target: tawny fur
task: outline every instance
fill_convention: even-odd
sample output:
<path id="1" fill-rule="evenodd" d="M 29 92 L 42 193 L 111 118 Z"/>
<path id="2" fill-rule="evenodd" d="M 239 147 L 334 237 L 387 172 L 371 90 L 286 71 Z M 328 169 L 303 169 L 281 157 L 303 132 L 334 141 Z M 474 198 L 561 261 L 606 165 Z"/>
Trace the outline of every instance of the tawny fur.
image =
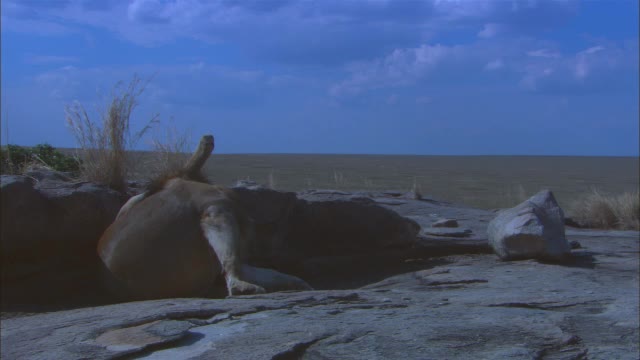
<path id="1" fill-rule="evenodd" d="M 213 136 L 205 136 L 194 154 L 182 170 L 173 175 L 169 174 L 154 180 L 146 192 L 130 199 L 121 209 L 113 224 L 105 231 L 98 244 L 98 253 L 123 296 L 129 299 L 148 299 L 174 297 L 207 296 L 218 278 L 224 277 L 229 295 L 260 293 L 267 291 L 292 290 L 308 290 L 312 288 L 299 278 L 272 270 L 253 267 L 245 263 L 245 249 L 250 237 L 252 227 L 251 221 L 232 190 L 208 184 L 199 171 L 213 149 Z"/>

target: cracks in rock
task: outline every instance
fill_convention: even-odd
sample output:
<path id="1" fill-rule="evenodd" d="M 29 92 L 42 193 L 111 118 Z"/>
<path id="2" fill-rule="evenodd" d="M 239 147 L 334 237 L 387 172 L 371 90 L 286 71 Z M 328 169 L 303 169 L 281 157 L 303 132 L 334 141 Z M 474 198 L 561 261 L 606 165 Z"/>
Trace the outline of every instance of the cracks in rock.
<path id="1" fill-rule="evenodd" d="M 196 326 L 198 324 L 191 321 L 204 320 L 209 319 L 214 316 L 225 312 L 225 310 L 219 309 L 207 309 L 205 310 L 193 310 L 175 311 L 159 314 L 142 319 L 117 326 L 102 329 L 101 333 L 105 333 L 110 331 L 129 328 L 136 327 L 155 322 L 165 320 L 171 320 L 193 322 Z"/>
<path id="2" fill-rule="evenodd" d="M 581 306 L 596 306 L 592 309 L 587 309 L 592 314 L 597 314 L 603 311 L 603 301 L 593 300 L 593 301 L 589 301 L 570 303 L 563 303 L 555 301 L 537 302 L 511 302 L 492 304 L 486 305 L 489 307 L 504 307 L 519 308 L 534 309 L 548 311 L 554 311 Z"/>
<path id="3" fill-rule="evenodd" d="M 99 346 L 107 350 L 113 358 L 120 359 L 131 359 L 165 349 L 192 344 L 199 340 L 202 336 L 190 332 L 189 330 L 194 327 L 212 324 L 227 319 L 223 316 L 218 316 L 225 310 L 217 309 L 209 309 L 205 310 L 187 310 L 170 312 L 141 320 L 102 330 L 93 341 Z M 118 341 L 112 344 L 105 343 L 101 344 L 99 338 L 114 338 L 110 340 L 116 341 L 112 334 L 125 333 L 128 331 L 134 332 L 128 337 L 143 336 L 149 343 L 136 345 Z M 180 329 L 173 332 L 165 334 L 154 330 L 154 324 L 159 324 L 164 322 L 181 322 L 185 323 L 184 329 Z"/>
<path id="4" fill-rule="evenodd" d="M 296 343 L 294 346 L 289 349 L 279 353 L 273 356 L 270 360 L 298 360 L 302 359 L 304 355 L 308 348 L 309 348 L 318 342 L 330 337 L 332 335 L 323 335 L 308 341 Z"/>
<path id="5" fill-rule="evenodd" d="M 440 280 L 442 281 L 434 280 L 428 280 L 416 273 L 414 273 L 413 276 L 416 280 L 418 280 L 421 285 L 428 286 L 436 286 L 441 289 L 448 288 L 460 288 L 465 287 L 463 286 L 467 284 L 482 283 L 488 283 L 489 281 L 485 279 L 471 279 L 449 280 Z"/>
<path id="6" fill-rule="evenodd" d="M 566 357 L 562 357 L 562 359 L 571 360 L 588 360 L 588 349 L 565 349 L 557 351 L 557 349 L 553 348 L 546 348 L 541 350 L 537 351 L 533 358 L 535 360 L 543 360 L 553 353 L 553 355 L 558 355 L 558 353 L 563 353 L 563 355 L 569 355 Z M 552 358 L 556 358 L 555 356 Z"/>
<path id="7" fill-rule="evenodd" d="M 544 310 L 551 310 L 559 308 L 564 308 L 577 305 L 578 304 L 569 304 L 549 305 L 546 304 L 557 304 L 557 302 L 550 301 L 550 302 L 529 303 L 525 302 L 510 302 L 493 304 L 489 304 L 488 307 L 499 307 L 518 308 L 522 308 Z"/>
<path id="8" fill-rule="evenodd" d="M 488 283 L 488 280 L 482 279 L 465 279 L 467 280 L 463 280 L 441 281 L 427 281 L 423 284 L 430 286 L 451 285 L 465 284 L 480 283 Z"/>
<path id="9" fill-rule="evenodd" d="M 231 311 L 219 309 L 174 311 L 166 314 L 155 316 L 104 331 L 98 337 L 111 332 L 125 331 L 136 328 L 145 328 L 139 331 L 145 331 L 146 328 L 165 321 L 175 321 L 188 323 L 188 328 L 178 333 L 166 337 L 161 333 L 152 332 L 148 334 L 158 338 L 153 343 L 145 344 L 136 348 L 128 347 L 127 343 L 119 344 L 113 343 L 111 350 L 106 343 L 100 346 L 108 351 L 111 357 L 119 359 L 132 359 L 151 354 L 155 352 L 180 347 L 193 345 L 202 339 L 203 335 L 191 332 L 191 328 L 212 325 L 228 320 L 237 320 L 247 315 L 268 311 L 290 309 L 295 306 L 306 307 L 311 307 L 329 305 L 347 305 L 341 310 L 407 307 L 403 304 L 367 304 L 368 300 L 364 299 L 357 293 L 322 296 L 318 298 L 312 296 L 285 301 L 280 306 L 258 306 Z M 320 336 L 310 341 L 297 343 L 290 349 L 276 355 L 272 359 L 300 359 L 310 346 L 333 335 L 334 334 Z"/>
<path id="10" fill-rule="evenodd" d="M 588 359 L 588 348 L 585 348 L 582 343 L 582 339 L 576 335 L 570 335 L 565 340 L 560 343 L 547 346 L 535 353 L 534 358 L 536 360 L 542 360 L 548 357 L 556 358 L 561 354 L 563 359 L 572 360 L 584 360 Z"/>

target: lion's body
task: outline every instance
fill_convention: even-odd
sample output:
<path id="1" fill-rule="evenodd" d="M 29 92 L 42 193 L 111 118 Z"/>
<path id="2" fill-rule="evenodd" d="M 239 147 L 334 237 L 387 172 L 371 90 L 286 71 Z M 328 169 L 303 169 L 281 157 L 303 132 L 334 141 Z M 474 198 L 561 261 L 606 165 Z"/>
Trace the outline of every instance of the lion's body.
<path id="1" fill-rule="evenodd" d="M 154 182 L 152 189 L 129 200 L 122 208 L 113 224 L 104 232 L 98 244 L 98 254 L 118 285 L 114 287 L 124 292 L 124 296 L 131 299 L 153 299 L 160 298 L 206 296 L 210 294 L 218 277 L 224 276 L 229 294 L 247 294 L 288 289 L 311 289 L 305 282 L 295 277 L 267 269 L 256 268 L 245 264 L 243 250 L 250 239 L 250 219 L 238 204 L 230 190 L 198 181 L 192 181 L 188 175 Z M 205 137 L 194 157 L 203 155 L 201 148 L 208 144 Z M 201 166 L 204 162 L 200 157 L 187 163 Z M 194 174 L 194 169 L 186 167 L 182 174 Z M 209 153 L 213 148 L 213 140 L 211 136 Z"/>
<path id="2" fill-rule="evenodd" d="M 131 297 L 155 298 L 197 296 L 204 296 L 221 272 L 221 266 L 200 227 L 200 215 L 206 205 L 219 202 L 226 197 L 218 188 L 204 184 L 177 179 L 169 182 L 166 188 L 144 199 L 129 209 L 125 216 L 120 216 L 106 231 L 99 242 L 98 249 L 100 257 L 116 278 L 123 280 L 128 293 Z"/>

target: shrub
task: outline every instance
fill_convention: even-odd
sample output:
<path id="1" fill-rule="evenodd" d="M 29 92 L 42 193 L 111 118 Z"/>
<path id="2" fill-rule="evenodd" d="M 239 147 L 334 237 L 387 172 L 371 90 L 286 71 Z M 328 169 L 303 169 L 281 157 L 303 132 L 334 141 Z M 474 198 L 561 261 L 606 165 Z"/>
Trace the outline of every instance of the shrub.
<path id="1" fill-rule="evenodd" d="M 83 160 L 80 168 L 82 177 L 87 180 L 102 183 L 118 191 L 124 192 L 126 188 L 126 178 L 133 164 L 130 158 L 131 154 L 128 150 L 134 147 L 137 142 L 158 120 L 158 114 L 154 115 L 145 125 L 142 129 L 134 133 L 131 132 L 130 123 L 131 114 L 138 104 L 138 98 L 144 91 L 146 85 L 139 76 L 135 75 L 126 87 L 120 81 L 114 86 L 109 103 L 105 110 L 100 112 L 100 120 L 91 119 L 82 105 L 77 102 L 66 106 L 65 110 L 67 123 L 76 139 L 80 149 L 80 155 Z"/>
<path id="2" fill-rule="evenodd" d="M 71 172 L 75 173 L 79 171 L 81 163 L 80 163 L 79 159 L 62 153 L 50 145 L 45 143 L 36 145 L 31 151 L 33 157 L 45 164 L 46 166 L 58 171 Z"/>
<path id="3" fill-rule="evenodd" d="M 58 171 L 71 172 L 77 172 L 79 169 L 80 162 L 74 157 L 63 154 L 52 146 L 46 143 L 44 144 L 39 144 L 31 148 L 14 145 L 9 145 L 0 152 L 1 170 L 1 174 L 21 174 L 31 167 L 38 166 L 44 167 Z"/>
<path id="4" fill-rule="evenodd" d="M 640 194 L 638 191 L 632 192 L 627 192 L 616 196 L 606 195 L 601 193 L 594 189 L 592 192 L 577 200 L 573 205 L 571 213 L 574 219 L 578 222 L 588 227 L 610 229 L 612 228 L 640 230 Z"/>
<path id="5" fill-rule="evenodd" d="M 2 174 L 18 174 L 22 173 L 22 169 L 26 167 L 28 163 L 32 162 L 29 150 L 25 148 L 15 145 L 7 145 L 1 152 L 1 170 Z"/>

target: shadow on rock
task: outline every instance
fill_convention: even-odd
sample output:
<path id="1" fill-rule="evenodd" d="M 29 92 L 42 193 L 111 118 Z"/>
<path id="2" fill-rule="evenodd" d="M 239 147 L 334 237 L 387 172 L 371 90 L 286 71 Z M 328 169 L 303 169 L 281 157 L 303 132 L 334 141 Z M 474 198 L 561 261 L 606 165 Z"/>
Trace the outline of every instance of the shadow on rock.
<path id="1" fill-rule="evenodd" d="M 560 261 L 546 260 L 539 260 L 540 263 L 551 265 L 556 265 L 568 267 L 584 268 L 589 269 L 594 269 L 596 265 L 596 260 L 593 253 L 585 251 L 581 252 L 574 252 L 568 255 Z"/>

